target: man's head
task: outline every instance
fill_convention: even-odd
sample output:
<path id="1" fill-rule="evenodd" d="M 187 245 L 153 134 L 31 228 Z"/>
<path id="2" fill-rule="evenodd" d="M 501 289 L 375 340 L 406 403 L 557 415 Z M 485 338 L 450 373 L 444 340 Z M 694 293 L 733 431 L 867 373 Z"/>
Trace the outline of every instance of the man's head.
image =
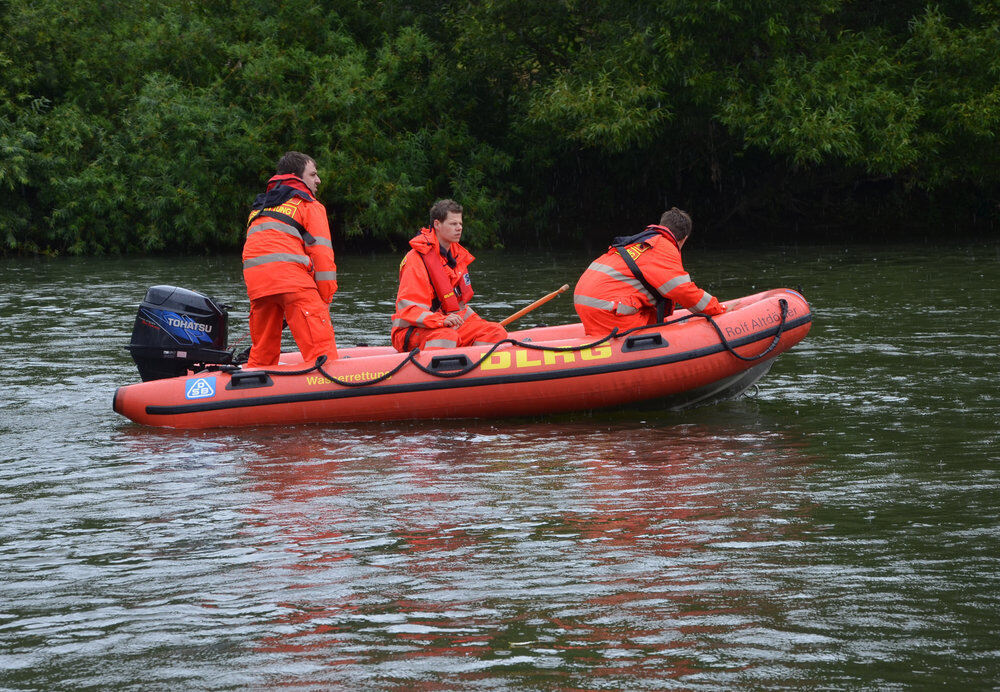
<path id="1" fill-rule="evenodd" d="M 295 175 L 304 181 L 310 191 L 315 195 L 320 181 L 315 161 L 307 155 L 296 151 L 289 151 L 284 154 L 278 162 L 276 169 L 276 175 Z"/>
<path id="2" fill-rule="evenodd" d="M 663 213 L 660 219 L 659 225 L 669 228 L 680 245 L 690 236 L 692 228 L 692 221 L 689 215 L 685 212 L 673 206 L 671 209 Z"/>
<path id="3" fill-rule="evenodd" d="M 430 209 L 430 221 L 432 228 L 435 221 L 444 221 L 447 217 L 448 213 L 452 213 L 463 214 L 463 207 L 452 199 L 442 199 L 435 202 Z"/>
<path id="4" fill-rule="evenodd" d="M 462 231 L 462 206 L 450 199 L 443 199 L 435 202 L 430 211 L 430 217 L 431 227 L 435 232 L 441 245 L 447 250 L 451 244 L 460 240 Z"/>

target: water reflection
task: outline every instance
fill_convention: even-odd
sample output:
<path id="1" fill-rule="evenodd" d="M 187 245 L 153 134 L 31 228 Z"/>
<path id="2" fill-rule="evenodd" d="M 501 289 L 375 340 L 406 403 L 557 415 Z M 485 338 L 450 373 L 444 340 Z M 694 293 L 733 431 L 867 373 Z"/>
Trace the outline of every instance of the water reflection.
<path id="1" fill-rule="evenodd" d="M 281 433 L 260 430 L 243 437 L 238 458 L 242 515 L 240 544 L 266 548 L 272 559 L 254 565 L 254 576 L 230 574 L 227 584 L 254 585 L 236 598 L 274 614 L 260 625 L 255 656 L 275 655 L 315 680 L 371 677 L 401 684 L 418 680 L 482 681 L 521 670 L 526 683 L 543 679 L 565 685 L 579 684 L 576 668 L 587 667 L 588 685 L 629 677 L 634 686 L 658 688 L 664 680 L 733 667 L 719 652 L 708 654 L 706 636 L 725 637 L 758 622 L 761 595 L 777 588 L 758 568 L 757 561 L 795 544 L 812 508 L 793 494 L 811 467 L 801 443 L 786 434 L 736 428 L 722 431 L 701 426 L 612 428 L 587 422 L 503 427 L 468 423 L 448 432 L 423 427 L 323 429 L 306 427 Z"/>

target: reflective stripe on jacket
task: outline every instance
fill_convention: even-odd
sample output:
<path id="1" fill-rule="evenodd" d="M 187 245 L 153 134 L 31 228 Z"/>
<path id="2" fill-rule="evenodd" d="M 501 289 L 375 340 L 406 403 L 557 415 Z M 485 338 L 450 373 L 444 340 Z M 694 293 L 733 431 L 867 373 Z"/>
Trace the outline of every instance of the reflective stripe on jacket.
<path id="1" fill-rule="evenodd" d="M 695 312 L 718 314 L 724 311 L 715 298 L 695 285 L 682 266 L 680 251 L 676 241 L 666 228 L 647 239 L 622 248 L 634 261 L 647 281 L 662 296 Z M 592 262 L 577 283 L 574 293 L 574 304 L 607 311 L 620 315 L 633 315 L 642 310 L 655 309 L 656 299 L 632 273 L 617 250 L 613 246 L 609 251 Z"/>
<path id="2" fill-rule="evenodd" d="M 268 192 L 260 196 L 255 206 L 270 203 L 274 205 L 258 207 L 250 215 L 243 253 L 243 272 L 249 297 L 253 299 L 269 295 L 307 290 L 317 290 L 322 300 L 329 303 L 337 289 L 336 265 L 325 207 L 313 198 L 303 182 L 294 175 L 273 176 L 268 183 Z M 273 194 L 280 188 L 285 190 L 285 194 Z"/>

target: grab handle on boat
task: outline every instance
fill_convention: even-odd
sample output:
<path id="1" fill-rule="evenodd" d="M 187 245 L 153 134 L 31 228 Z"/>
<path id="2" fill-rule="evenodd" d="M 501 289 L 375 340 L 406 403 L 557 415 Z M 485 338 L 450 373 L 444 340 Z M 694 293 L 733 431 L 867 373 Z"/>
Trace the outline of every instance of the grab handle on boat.
<path id="1" fill-rule="evenodd" d="M 669 346 L 669 343 L 658 333 L 640 335 L 627 337 L 621 352 L 626 352 L 644 350 Z"/>
<path id="2" fill-rule="evenodd" d="M 240 389 L 245 389 L 272 386 L 274 382 L 266 371 L 238 371 L 232 373 L 230 381 L 226 386 L 227 390 Z"/>
<path id="3" fill-rule="evenodd" d="M 469 366 L 470 362 L 466 355 L 461 354 L 449 356 L 435 356 L 431 358 L 430 369 L 435 371 L 452 370 L 457 370 L 465 368 Z"/>

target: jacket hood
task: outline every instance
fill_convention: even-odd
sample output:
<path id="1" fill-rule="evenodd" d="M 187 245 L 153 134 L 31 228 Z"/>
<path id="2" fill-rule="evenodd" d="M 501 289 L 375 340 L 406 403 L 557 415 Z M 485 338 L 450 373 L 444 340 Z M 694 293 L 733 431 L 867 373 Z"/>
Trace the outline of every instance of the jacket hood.
<path id="1" fill-rule="evenodd" d="M 420 233 L 409 241 L 410 246 L 419 253 L 426 255 L 441 247 L 435 232 L 432 228 L 420 228 Z M 450 248 L 451 255 L 457 260 L 465 260 L 466 264 L 470 263 L 474 258 L 471 253 L 458 243 L 453 243 Z"/>
<path id="2" fill-rule="evenodd" d="M 666 238 L 679 248 L 679 243 L 673 233 L 668 227 L 659 225 L 649 225 L 641 232 L 631 236 L 620 236 L 614 238 L 609 250 L 613 250 L 617 247 L 624 247 L 638 242 L 642 242 L 659 235 Z"/>
<path id="3" fill-rule="evenodd" d="M 316 201 L 303 180 L 293 174 L 272 175 L 267 184 L 266 192 L 258 195 L 253 204 L 253 210 L 262 209 L 277 206 L 285 202 L 293 196 L 297 196 L 309 201 Z"/>

